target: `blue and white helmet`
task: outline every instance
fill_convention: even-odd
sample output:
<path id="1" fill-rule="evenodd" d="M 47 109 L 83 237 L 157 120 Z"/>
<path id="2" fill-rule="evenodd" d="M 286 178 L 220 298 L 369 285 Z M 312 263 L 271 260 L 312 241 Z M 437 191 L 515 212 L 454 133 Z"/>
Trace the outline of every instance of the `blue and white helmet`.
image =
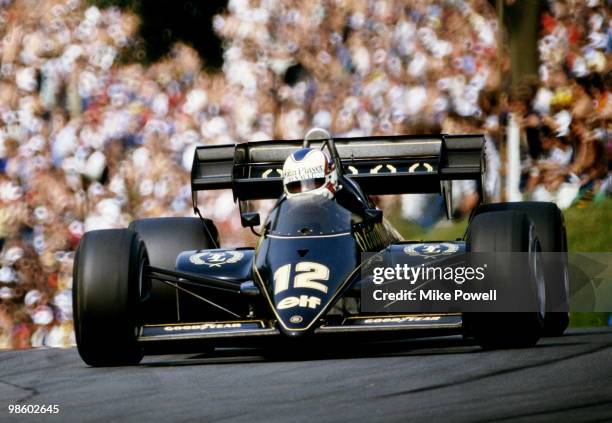
<path id="1" fill-rule="evenodd" d="M 317 148 L 301 148 L 290 155 L 286 160 L 283 167 L 283 180 L 284 190 L 287 196 L 290 197 L 306 193 L 325 196 L 326 198 L 333 199 L 338 188 L 338 176 L 333 162 L 329 157 L 326 152 Z"/>

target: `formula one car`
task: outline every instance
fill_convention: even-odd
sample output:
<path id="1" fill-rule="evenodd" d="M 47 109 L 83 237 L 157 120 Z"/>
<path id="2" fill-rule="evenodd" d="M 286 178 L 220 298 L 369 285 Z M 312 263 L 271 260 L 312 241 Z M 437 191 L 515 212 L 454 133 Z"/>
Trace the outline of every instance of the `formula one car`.
<path id="1" fill-rule="evenodd" d="M 323 130 L 314 129 L 303 140 L 251 142 L 197 147 L 191 177 L 194 212 L 200 217 L 135 219 L 128 228 L 88 231 L 81 240 L 75 259 L 73 293 L 74 321 L 78 350 L 84 362 L 95 367 L 139 364 L 144 354 L 208 350 L 222 346 L 251 346 L 297 342 L 307 345 L 319 339 L 383 339 L 458 334 L 472 337 L 485 348 L 507 348 L 532 346 L 544 335 L 561 335 L 568 325 L 568 280 L 565 266 L 538 264 L 539 252 L 566 252 L 567 247 L 563 217 L 556 205 L 536 202 L 482 204 L 473 212 L 464 239 L 440 242 L 404 241 L 369 196 L 412 193 L 439 193 L 444 198 L 448 217 L 452 212 L 451 181 L 473 179 L 483 200 L 484 137 L 480 135 L 389 136 L 334 139 Z M 455 255 L 470 252 L 522 252 L 531 258 L 528 273 L 519 278 L 510 265 L 499 264 L 494 284 L 518 287 L 537 308 L 522 313 L 362 313 L 360 305 L 365 252 L 394 264 L 405 259 L 407 250 L 424 259 L 436 254 Z M 202 217 L 196 200 L 198 191 L 231 189 L 238 204 L 242 226 L 258 234 L 257 248 L 222 248 L 214 222 Z M 274 199 L 278 200 L 262 225 L 259 214 L 252 211 L 252 200 Z"/>

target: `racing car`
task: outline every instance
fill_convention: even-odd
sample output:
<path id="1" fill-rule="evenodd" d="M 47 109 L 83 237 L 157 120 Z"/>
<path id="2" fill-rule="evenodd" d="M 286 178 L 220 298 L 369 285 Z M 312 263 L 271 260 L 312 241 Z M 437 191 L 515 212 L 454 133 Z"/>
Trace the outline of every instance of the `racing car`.
<path id="1" fill-rule="evenodd" d="M 484 348 L 511 348 L 532 346 L 544 335 L 561 335 L 568 326 L 568 280 L 566 266 L 540 261 L 541 252 L 567 252 L 567 245 L 563 215 L 553 203 L 530 202 L 481 204 L 472 212 L 464 238 L 439 242 L 402 239 L 371 198 L 391 194 L 438 193 L 444 200 L 447 217 L 452 217 L 452 181 L 472 180 L 484 201 L 484 136 L 475 135 L 382 136 L 335 138 L 323 129 L 312 128 L 302 140 L 277 140 L 201 146 L 195 150 L 191 176 L 194 217 L 164 217 L 135 220 L 125 229 L 94 230 L 84 234 L 75 255 L 73 293 L 74 322 L 78 352 L 86 364 L 93 366 L 136 365 L 147 354 L 205 351 L 224 346 L 253 346 L 300 342 L 302 346 L 323 339 L 389 339 L 456 334 L 471 337 Z M 455 256 L 471 252 L 518 252 L 530 259 L 521 277 L 510 263 L 498 263 L 492 285 L 519 288 L 533 308 L 523 312 L 464 312 L 366 313 L 361 310 L 361 293 L 368 282 L 362 271 L 370 259 L 401 264 L 406 258 L 427 260 L 436 255 Z M 220 245 L 218 229 L 198 206 L 198 191 L 231 189 L 239 210 L 241 225 L 257 235 L 256 247 L 226 248 Z M 254 209 L 254 201 L 277 200 L 264 221 Z"/>

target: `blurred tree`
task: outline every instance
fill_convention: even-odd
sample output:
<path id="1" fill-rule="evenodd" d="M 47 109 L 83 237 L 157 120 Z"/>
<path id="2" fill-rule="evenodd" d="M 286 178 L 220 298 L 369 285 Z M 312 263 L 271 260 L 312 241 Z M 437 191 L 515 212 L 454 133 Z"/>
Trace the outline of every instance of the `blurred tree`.
<path id="1" fill-rule="evenodd" d="M 178 0 L 90 0 L 90 3 L 102 8 L 113 6 L 132 11 L 141 17 L 140 34 L 145 43 L 146 56 L 145 60 L 150 62 L 158 59 L 166 54 L 175 42 L 181 41 L 195 48 L 203 59 L 207 67 L 218 69 L 222 64 L 222 50 L 221 40 L 217 37 L 212 28 L 212 19 L 214 15 L 224 10 L 227 5 L 227 0 L 212 0 L 200 1 Z"/>
<path id="2" fill-rule="evenodd" d="M 539 20 L 542 3 L 538 0 L 497 0 L 497 9 L 501 19 L 503 20 L 508 36 L 510 52 L 511 74 L 511 82 L 514 87 L 524 80 L 525 76 L 537 76 L 539 63 L 537 46 L 538 42 L 538 36 Z"/>
<path id="3" fill-rule="evenodd" d="M 139 0 L 92 0 L 88 3 L 95 5 L 100 8 L 107 8 L 112 6 L 116 6 L 124 9 L 137 10 L 140 5 L 141 1 Z"/>

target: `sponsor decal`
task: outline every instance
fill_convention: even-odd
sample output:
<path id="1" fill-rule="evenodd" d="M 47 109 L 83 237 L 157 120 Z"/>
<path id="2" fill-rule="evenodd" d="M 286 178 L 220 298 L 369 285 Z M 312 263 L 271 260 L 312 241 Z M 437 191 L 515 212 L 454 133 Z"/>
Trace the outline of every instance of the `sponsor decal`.
<path id="1" fill-rule="evenodd" d="M 235 263 L 240 261 L 244 256 L 243 252 L 237 251 L 208 251 L 206 252 L 198 253 L 194 254 L 189 257 L 189 261 L 193 264 L 198 265 L 206 265 L 210 268 L 215 267 L 221 267 L 222 265 Z"/>
<path id="2" fill-rule="evenodd" d="M 285 170 L 283 174 L 286 183 L 305 180 L 325 177 L 325 170 L 323 165 L 319 165 L 306 168 L 290 169 Z"/>
<path id="3" fill-rule="evenodd" d="M 301 323 L 303 320 L 302 316 L 298 315 L 294 315 L 289 319 L 290 323 L 297 324 Z"/>
<path id="4" fill-rule="evenodd" d="M 242 323 L 204 323 L 200 324 L 186 325 L 181 325 L 165 326 L 163 331 L 170 332 L 193 331 L 204 331 L 216 329 L 225 329 L 232 328 L 230 329 L 242 328 Z"/>
<path id="5" fill-rule="evenodd" d="M 381 164 L 376 166 L 370 170 L 370 174 L 387 173 L 396 173 L 397 171 L 396 167 L 390 164 L 388 164 L 383 167 L 383 165 Z M 386 167 L 386 170 L 388 170 L 388 172 L 379 172 Z"/>
<path id="6" fill-rule="evenodd" d="M 423 257 L 427 259 L 431 258 L 435 258 L 441 256 L 446 256 L 451 255 L 455 253 L 459 250 L 459 246 L 457 244 L 449 243 L 418 243 L 416 244 L 411 244 L 407 245 L 403 248 L 404 253 L 410 256 L 418 256 Z"/>
<path id="7" fill-rule="evenodd" d="M 374 318 L 369 318 L 361 320 L 365 324 L 395 323 L 415 322 L 420 321 L 439 321 L 441 318 L 441 316 L 403 316 L 401 317 L 396 317 Z"/>
<path id="8" fill-rule="evenodd" d="M 295 296 L 286 297 L 277 304 L 277 309 L 280 310 L 292 308 L 297 307 L 309 308 L 314 309 L 321 305 L 321 299 L 315 296 L 301 295 L 299 297 Z"/>
<path id="9" fill-rule="evenodd" d="M 413 173 L 418 170 L 420 166 L 424 167 L 426 172 L 432 172 L 434 167 L 430 164 L 426 162 L 417 162 L 410 166 L 408 170 L 409 173 Z"/>

